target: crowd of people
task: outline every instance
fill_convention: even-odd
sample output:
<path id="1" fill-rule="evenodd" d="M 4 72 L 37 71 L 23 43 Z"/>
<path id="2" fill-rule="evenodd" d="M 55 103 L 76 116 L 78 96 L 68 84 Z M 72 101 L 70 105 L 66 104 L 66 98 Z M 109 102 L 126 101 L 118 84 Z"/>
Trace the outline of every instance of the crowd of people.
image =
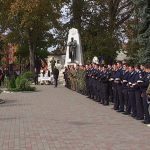
<path id="1" fill-rule="evenodd" d="M 105 106 L 109 106 L 109 102 L 115 103 L 114 104 L 112 109 L 116 110 L 119 113 L 121 113 L 125 115 L 130 115 L 134 118 L 138 120 L 143 120 L 141 121 L 145 124 L 149 124 L 150 122 L 149 109 L 148 111 L 149 104 L 148 99 L 149 101 L 150 93 L 149 79 L 150 77 L 150 65 L 129 65 L 126 63 L 122 64 L 122 63 L 123 62 L 119 61 L 117 63 L 105 65 L 101 65 L 93 63 L 94 64 L 88 64 L 84 66 L 80 65 L 76 65 L 76 67 L 72 66 L 69 66 L 65 67 L 64 75 L 65 81 L 65 86 L 70 89 L 74 91 L 78 92 L 99 103 Z"/>
<path id="2" fill-rule="evenodd" d="M 7 68 L 2 69 L 4 68 L 0 68 L 0 85 L 1 87 L 1 83 L 4 82 L 4 79 L 10 77 L 9 69 Z"/>

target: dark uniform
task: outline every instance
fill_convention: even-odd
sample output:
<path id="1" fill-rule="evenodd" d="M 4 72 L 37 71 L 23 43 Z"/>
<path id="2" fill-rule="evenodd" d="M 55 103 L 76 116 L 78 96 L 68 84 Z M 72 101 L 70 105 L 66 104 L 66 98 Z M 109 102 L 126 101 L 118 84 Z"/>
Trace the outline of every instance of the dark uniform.
<path id="1" fill-rule="evenodd" d="M 92 83 L 93 91 L 93 96 L 94 94 L 96 101 L 98 97 L 97 94 L 97 77 L 99 73 L 99 69 L 94 69 L 94 71 L 92 73 L 93 85 Z"/>
<path id="2" fill-rule="evenodd" d="M 106 71 L 104 71 L 102 76 L 101 79 L 100 78 L 102 85 L 101 83 L 102 88 L 101 89 L 102 95 L 101 96 L 102 100 L 102 104 L 104 101 L 104 105 L 109 105 L 109 73 Z"/>
<path id="3" fill-rule="evenodd" d="M 112 82 L 109 82 L 109 96 L 110 102 L 113 102 L 113 95 Z M 112 76 L 113 68 L 108 68 L 107 70 L 109 74 L 110 78 Z"/>
<path id="4" fill-rule="evenodd" d="M 92 69 L 89 69 L 89 98 L 94 98 L 94 95 L 92 95 L 93 93 L 93 82 L 92 75 L 94 71 L 94 68 L 90 68 Z"/>
<path id="5" fill-rule="evenodd" d="M 146 73 L 142 79 L 143 83 L 140 84 L 141 92 L 142 90 L 143 100 L 144 114 L 145 114 L 144 123 L 146 124 L 150 123 L 150 117 L 148 109 L 149 105 L 147 101 L 148 98 L 147 97 L 146 92 L 149 85 L 149 83 L 150 73 Z"/>
<path id="6" fill-rule="evenodd" d="M 119 108 L 119 102 L 117 89 L 117 85 L 114 81 L 117 77 L 117 71 L 114 70 L 112 73 L 112 76 L 110 77 L 112 85 L 113 91 L 113 96 L 114 106 L 114 110 L 118 110 Z"/>
<path id="7" fill-rule="evenodd" d="M 89 86 L 89 78 L 90 70 L 88 68 L 86 71 L 86 77 L 85 75 L 86 79 L 86 87 L 87 91 L 86 95 L 89 95 L 89 89 L 90 91 Z"/>
<path id="8" fill-rule="evenodd" d="M 123 75 L 123 69 L 121 68 L 119 68 L 116 73 L 115 76 L 116 76 L 115 80 L 118 81 L 117 86 L 118 100 L 119 100 L 117 105 L 119 105 L 119 110 L 117 111 L 122 112 L 124 111 L 124 102 L 122 90 L 122 83 L 121 83 Z"/>
<path id="9" fill-rule="evenodd" d="M 132 110 L 132 117 L 136 117 L 137 115 L 136 105 L 135 94 L 134 88 L 132 88 L 132 84 L 136 83 L 135 82 L 135 78 L 136 72 L 134 71 L 132 72 L 131 72 L 128 79 L 129 89 L 129 103 L 127 107 L 128 112 L 130 112 Z M 130 109 L 131 107 L 131 110 Z"/>
<path id="10" fill-rule="evenodd" d="M 96 85 L 97 89 L 97 93 L 96 94 L 97 98 L 97 102 L 101 102 L 102 88 L 101 84 L 102 86 L 102 84 L 100 80 L 103 74 L 103 70 L 99 70 L 98 74 L 96 78 L 96 82 L 97 86 Z"/>
<path id="11" fill-rule="evenodd" d="M 129 74 L 130 74 L 129 71 L 125 71 L 123 72 L 122 83 L 123 95 L 124 99 L 124 103 L 126 107 L 125 113 L 126 112 L 127 114 L 128 110 L 127 109 L 129 101 L 128 96 L 128 87 L 126 86 L 128 82 Z"/>
<path id="12" fill-rule="evenodd" d="M 140 89 L 140 84 L 134 86 L 135 94 L 136 103 L 137 115 L 136 119 L 140 120 L 144 119 L 144 115 L 143 104 L 141 95 L 142 93 Z M 136 73 L 135 78 L 135 83 L 139 83 L 137 82 L 140 81 L 142 78 L 142 73 L 140 70 Z"/>

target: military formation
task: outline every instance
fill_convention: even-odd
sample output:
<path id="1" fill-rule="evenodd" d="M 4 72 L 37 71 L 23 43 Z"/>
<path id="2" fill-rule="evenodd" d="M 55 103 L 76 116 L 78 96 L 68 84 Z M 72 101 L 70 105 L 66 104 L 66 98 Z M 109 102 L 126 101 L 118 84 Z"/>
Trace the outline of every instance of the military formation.
<path id="1" fill-rule="evenodd" d="M 138 120 L 143 120 L 141 121 L 145 124 L 149 124 L 150 123 L 150 119 L 148 107 L 149 107 L 150 89 L 149 83 L 150 75 L 150 65 L 129 65 L 126 63 L 122 64 L 122 63 L 123 62 L 119 61 L 117 63 L 105 65 L 101 65 L 93 63 L 94 64 L 88 64 L 84 66 L 80 65 L 76 65 L 76 67 L 72 66 L 69 66 L 65 67 L 64 75 L 65 81 L 65 86 L 70 89 L 77 92 L 87 96 L 87 98 L 89 98 L 105 106 L 108 106 L 110 102 L 114 103 L 114 107 L 112 109 L 116 110 L 119 113 L 121 113 L 125 115 L 130 115 L 134 118 Z"/>

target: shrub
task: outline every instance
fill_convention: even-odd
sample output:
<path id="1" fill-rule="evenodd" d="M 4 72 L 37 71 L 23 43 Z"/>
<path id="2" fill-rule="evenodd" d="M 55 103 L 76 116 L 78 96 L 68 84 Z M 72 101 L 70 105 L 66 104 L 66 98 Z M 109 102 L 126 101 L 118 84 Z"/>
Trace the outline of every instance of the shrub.
<path id="1" fill-rule="evenodd" d="M 10 80 L 10 83 L 9 88 L 16 88 L 15 77 L 16 76 L 12 76 Z"/>
<path id="2" fill-rule="evenodd" d="M 28 83 L 28 80 L 21 75 L 17 77 L 16 82 L 16 87 L 19 91 L 21 89 L 23 92 L 25 89 L 27 88 L 25 88 Z"/>
<path id="3" fill-rule="evenodd" d="M 9 78 L 5 78 L 4 81 L 4 86 L 7 88 L 9 88 L 10 84 L 10 79 Z"/>
<path id="4" fill-rule="evenodd" d="M 34 78 L 34 74 L 30 72 L 27 72 L 22 75 L 19 75 L 15 80 L 15 77 L 13 77 L 9 80 L 10 79 L 6 79 L 5 84 L 5 85 L 8 89 L 10 91 L 35 91 L 36 89 L 35 87 L 31 87 L 30 84 L 31 80 L 30 82 L 29 79 L 33 79 Z"/>
<path id="5" fill-rule="evenodd" d="M 34 74 L 32 72 L 28 71 L 29 72 L 25 72 L 23 75 L 24 78 L 29 79 L 34 79 Z"/>

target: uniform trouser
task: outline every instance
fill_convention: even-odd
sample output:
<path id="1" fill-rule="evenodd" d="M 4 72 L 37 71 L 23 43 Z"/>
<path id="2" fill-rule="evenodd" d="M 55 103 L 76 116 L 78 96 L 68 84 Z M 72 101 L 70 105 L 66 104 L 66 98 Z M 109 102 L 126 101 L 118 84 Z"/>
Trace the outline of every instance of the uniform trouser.
<path id="1" fill-rule="evenodd" d="M 78 91 L 78 81 L 75 77 L 75 90 Z"/>
<path id="2" fill-rule="evenodd" d="M 140 88 L 139 90 L 135 90 L 135 94 L 136 104 L 137 113 L 137 117 L 142 118 L 144 118 L 144 115 L 143 104 L 141 96 L 141 93 Z"/>
<path id="3" fill-rule="evenodd" d="M 118 96 L 117 87 L 114 87 L 113 91 L 114 103 L 114 109 L 119 109 L 119 103 Z"/>
<path id="4" fill-rule="evenodd" d="M 124 111 L 124 102 L 123 95 L 122 90 L 123 92 L 122 87 L 122 85 L 117 85 L 118 96 L 119 102 L 119 110 Z"/>
<path id="5" fill-rule="evenodd" d="M 96 85 L 97 83 L 97 91 L 96 96 L 101 97 L 101 92 L 100 94 L 101 90 L 101 82 L 97 80 Z"/>
<path id="6" fill-rule="evenodd" d="M 55 83 L 55 87 L 57 87 L 58 84 L 57 83 L 58 79 L 54 79 Z"/>
<path id="7" fill-rule="evenodd" d="M 89 94 L 89 78 L 86 78 L 86 86 L 87 94 Z"/>
<path id="8" fill-rule="evenodd" d="M 136 116 L 137 114 L 136 105 L 135 94 L 134 90 L 130 90 L 129 93 L 129 100 L 131 105 L 132 115 Z"/>
<path id="9" fill-rule="evenodd" d="M 102 84 L 102 97 L 101 98 L 106 101 L 110 101 L 108 100 L 109 98 L 109 83 L 105 83 L 104 82 L 100 83 Z"/>
<path id="10" fill-rule="evenodd" d="M 114 102 L 113 99 L 113 92 L 112 87 L 112 83 L 110 81 L 109 86 L 109 96 L 111 101 Z"/>
<path id="11" fill-rule="evenodd" d="M 34 78 L 35 86 L 37 84 L 38 86 L 38 76 L 35 76 Z"/>
<path id="12" fill-rule="evenodd" d="M 92 82 L 92 78 L 89 78 L 89 95 L 92 95 L 93 91 Z"/>
<path id="13" fill-rule="evenodd" d="M 95 79 L 93 79 L 93 94 L 91 95 L 97 95 L 97 80 Z"/>
<path id="14" fill-rule="evenodd" d="M 143 91 L 143 105 L 144 109 L 145 119 L 143 119 L 147 122 L 150 122 L 150 117 L 148 107 L 149 109 L 149 103 L 148 105 L 146 92 L 147 91 Z"/>
<path id="15" fill-rule="evenodd" d="M 66 84 L 67 88 L 70 88 L 70 83 L 68 82 L 70 82 L 68 77 L 66 80 Z"/>
<path id="16" fill-rule="evenodd" d="M 127 108 L 128 108 L 129 103 L 129 99 L 128 90 L 127 89 L 123 89 L 123 93 L 124 101 L 126 108 L 126 112 L 129 112 Z"/>

